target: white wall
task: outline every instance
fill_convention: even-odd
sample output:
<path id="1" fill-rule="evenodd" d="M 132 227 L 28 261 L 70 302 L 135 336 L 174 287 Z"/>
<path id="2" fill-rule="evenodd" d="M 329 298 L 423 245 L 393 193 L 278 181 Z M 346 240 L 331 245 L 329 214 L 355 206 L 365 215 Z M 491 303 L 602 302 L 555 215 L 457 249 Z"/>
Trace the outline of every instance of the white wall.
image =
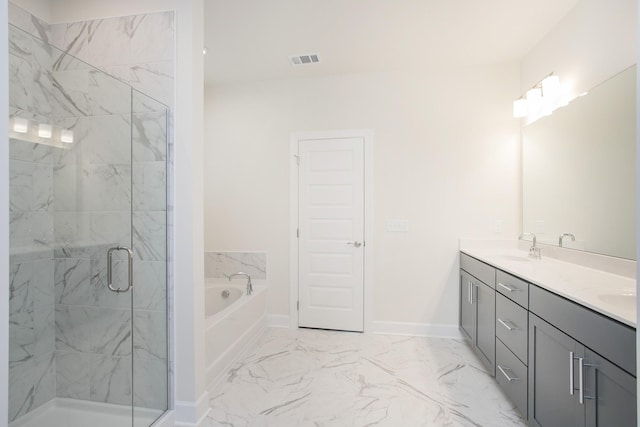
<path id="1" fill-rule="evenodd" d="M 568 84 L 573 87 L 572 92 L 577 95 L 586 91 L 637 62 L 637 0 L 581 0 L 577 5 L 522 61 L 522 93 L 552 72 L 559 76 L 562 84 Z"/>
<path id="2" fill-rule="evenodd" d="M 520 229 L 520 202 L 519 123 L 511 117 L 511 103 L 519 88 L 518 64 L 500 66 L 390 74 L 345 75 L 320 78 L 231 84 L 207 89 L 205 99 L 205 232 L 205 248 L 214 251 L 266 251 L 270 314 L 288 315 L 289 282 L 288 271 L 288 193 L 289 137 L 291 132 L 345 129 L 372 129 L 374 133 L 374 320 L 429 324 L 457 325 L 458 295 L 457 249 L 459 237 L 492 237 L 515 238 Z M 385 220 L 393 218 L 409 219 L 410 233 L 389 233 L 385 231 Z M 495 219 L 505 220 L 503 234 L 494 234 L 493 228 Z"/>
<path id="3" fill-rule="evenodd" d="M 8 136 L 9 96 L 8 83 L 9 79 L 8 68 L 8 21 L 7 12 L 8 4 L 6 0 L 0 0 L 0 50 L 0 141 L 0 179 L 0 279 L 0 317 L 0 427 L 8 426 L 8 360 L 9 324 L 9 209 L 9 149 Z"/>

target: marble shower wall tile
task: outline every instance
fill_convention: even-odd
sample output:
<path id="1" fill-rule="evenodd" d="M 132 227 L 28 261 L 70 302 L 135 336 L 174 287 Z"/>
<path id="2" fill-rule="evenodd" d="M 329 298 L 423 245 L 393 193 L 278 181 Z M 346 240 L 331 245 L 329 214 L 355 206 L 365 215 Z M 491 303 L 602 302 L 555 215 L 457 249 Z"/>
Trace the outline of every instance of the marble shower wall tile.
<path id="1" fill-rule="evenodd" d="M 12 421 L 21 416 L 42 405 L 55 397 L 55 362 L 53 353 L 32 358 L 24 362 L 14 363 L 10 363 L 9 368 L 9 387 L 11 391 L 9 394 L 9 420 Z"/>
<path id="2" fill-rule="evenodd" d="M 53 353 L 55 346 L 54 313 L 54 306 L 50 305 L 36 309 L 32 311 L 22 312 L 10 315 L 9 328 L 9 357 L 10 363 L 24 363 L 30 360 Z"/>
<path id="3" fill-rule="evenodd" d="M 168 397 L 167 388 L 167 364 L 166 360 L 153 360 L 134 358 L 133 363 L 134 396 L 133 397 L 134 406 L 138 407 L 162 409 L 167 408 Z"/>
<path id="4" fill-rule="evenodd" d="M 108 73 L 126 82 L 136 89 L 148 94 L 167 105 L 173 105 L 173 87 L 174 77 L 173 73 L 174 53 L 174 13 L 169 11 L 139 15 L 109 18 L 65 24 L 55 24 L 51 26 L 51 43 L 63 51 L 104 70 Z"/>
<path id="5" fill-rule="evenodd" d="M 50 335 L 47 350 L 55 355 L 47 383 L 57 396 L 127 404 L 133 396 L 136 406 L 166 408 L 167 337 L 166 330 L 167 307 L 166 244 L 167 208 L 166 204 L 168 115 L 165 107 L 150 97 L 140 94 L 108 75 L 113 75 L 167 104 L 172 104 L 174 81 L 174 13 L 168 12 L 48 26 L 12 4 L 12 14 L 28 29 L 63 49 L 58 50 L 15 30 L 11 35 L 13 87 L 25 89 L 12 92 L 11 115 L 54 124 L 75 131 L 72 149 L 53 149 L 12 140 L 12 172 L 15 178 L 12 242 L 16 245 L 47 249 L 51 269 L 48 298 L 56 303 L 48 305 Z M 123 297 L 106 289 L 106 249 L 116 243 L 129 245 L 133 238 L 137 254 L 134 291 Z M 15 343 L 15 359 L 29 363 L 32 370 L 42 370 L 33 361 L 40 333 L 36 325 L 36 310 L 16 314 Z M 16 285 L 16 303 L 26 307 L 38 306 L 29 299 L 38 293 L 21 294 L 19 283 L 28 282 L 25 271 L 16 267 L 13 281 Z M 48 204 L 47 192 L 22 191 L 41 187 L 30 184 L 44 170 L 51 170 L 49 182 L 53 203 Z M 127 267 L 117 254 L 113 269 L 116 284 L 126 281 Z M 137 366 L 135 396 L 130 371 L 132 362 Z M 32 399 L 25 409 L 11 410 L 15 414 L 24 414 L 34 407 Z M 47 169 L 34 167 L 26 162 L 49 164 Z M 136 314 L 133 323 L 130 317 L 131 297 Z M 96 65 L 109 74 L 103 74 L 82 61 Z M 133 330 L 137 339 L 134 350 L 132 339 Z M 130 211 L 132 204 L 135 211 L 132 222 Z M 22 255 L 11 260 L 31 259 Z"/>
<path id="6" fill-rule="evenodd" d="M 56 350 L 67 352 L 76 352 L 91 353 L 112 356 L 131 356 L 131 315 L 129 310 L 121 310 L 82 306 L 70 306 L 57 304 L 56 308 L 55 321 Z"/>
<path id="7" fill-rule="evenodd" d="M 45 165 L 32 162 L 16 160 L 10 160 L 10 210 L 15 211 L 49 211 L 53 209 L 53 167 L 50 165 Z"/>
<path id="8" fill-rule="evenodd" d="M 267 279 L 267 266 L 266 253 L 260 252 L 205 252 L 205 278 L 225 278 L 229 275 L 236 272 L 244 272 L 250 275 L 254 279 Z"/>
<path id="9" fill-rule="evenodd" d="M 11 24 L 36 37 L 46 41 L 50 41 L 51 35 L 51 26 L 44 21 L 36 17 L 10 1 L 8 3 L 8 19 Z"/>
<path id="10" fill-rule="evenodd" d="M 134 162 L 155 162 L 167 160 L 167 115 L 166 111 L 154 111 L 145 113 L 135 113 L 132 117 L 132 135 L 133 145 L 132 150 Z M 157 103 L 153 106 L 158 107 Z"/>
<path id="11" fill-rule="evenodd" d="M 11 314 L 30 311 L 39 308 L 53 305 L 54 301 L 54 284 L 53 280 L 54 268 L 54 264 L 53 260 L 42 260 L 38 261 L 29 261 L 10 265 L 9 289 L 10 293 L 9 300 Z"/>

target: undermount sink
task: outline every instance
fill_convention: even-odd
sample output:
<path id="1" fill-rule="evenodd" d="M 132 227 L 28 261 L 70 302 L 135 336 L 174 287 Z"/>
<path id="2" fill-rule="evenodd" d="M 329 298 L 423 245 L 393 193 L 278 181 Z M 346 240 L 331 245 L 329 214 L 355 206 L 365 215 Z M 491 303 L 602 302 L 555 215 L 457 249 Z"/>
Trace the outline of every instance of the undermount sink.
<path id="1" fill-rule="evenodd" d="M 602 294 L 598 295 L 598 300 L 599 299 L 603 302 L 621 307 L 627 307 L 636 305 L 636 294 L 630 291 L 626 292 L 622 292 Z"/>
<path id="2" fill-rule="evenodd" d="M 523 256 L 509 255 L 500 255 L 500 259 L 501 258 L 507 261 L 527 262 L 531 262 L 531 258 L 528 257 L 524 255 Z"/>

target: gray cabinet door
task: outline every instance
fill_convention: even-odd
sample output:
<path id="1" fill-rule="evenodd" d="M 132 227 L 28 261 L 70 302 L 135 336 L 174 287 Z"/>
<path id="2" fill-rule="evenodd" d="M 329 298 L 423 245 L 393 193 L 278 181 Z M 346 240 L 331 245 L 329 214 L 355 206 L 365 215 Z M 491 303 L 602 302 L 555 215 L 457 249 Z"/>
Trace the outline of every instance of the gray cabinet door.
<path id="1" fill-rule="evenodd" d="M 579 404 L 578 397 L 578 362 L 575 358 L 582 357 L 585 349 L 573 339 L 534 315 L 530 313 L 529 326 L 529 406 L 530 425 L 538 427 L 558 427 L 585 426 L 585 413 L 584 406 Z M 573 353 L 574 359 L 570 358 Z"/>
<path id="2" fill-rule="evenodd" d="M 636 382 L 634 377 L 615 365 L 609 362 L 597 353 L 587 349 L 585 353 L 585 365 L 584 369 L 585 379 L 585 402 L 587 422 L 585 426 L 592 427 L 619 426 L 631 427 L 637 425 L 636 410 Z"/>
<path id="3" fill-rule="evenodd" d="M 479 281 L 474 281 L 474 291 L 477 310 L 476 345 L 481 355 L 486 360 L 483 360 L 492 375 L 495 375 L 495 290 Z"/>
<path id="4" fill-rule="evenodd" d="M 462 270 L 460 272 L 460 330 L 471 343 L 473 345 L 475 345 L 476 333 L 475 334 L 476 324 L 476 310 L 472 295 L 472 282 L 473 280 L 471 276 Z"/>

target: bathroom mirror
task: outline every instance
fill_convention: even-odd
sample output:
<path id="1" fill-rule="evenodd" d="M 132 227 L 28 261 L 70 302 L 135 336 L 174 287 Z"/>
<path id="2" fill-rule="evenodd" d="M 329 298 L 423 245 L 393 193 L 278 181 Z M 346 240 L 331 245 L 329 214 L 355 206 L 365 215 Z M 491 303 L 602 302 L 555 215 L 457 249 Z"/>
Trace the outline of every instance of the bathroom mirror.
<path id="1" fill-rule="evenodd" d="M 575 235 L 575 242 L 568 236 L 563 239 L 563 247 L 630 259 L 636 258 L 635 147 L 636 123 L 636 66 L 634 65 L 575 99 L 567 106 L 524 127 L 523 134 L 523 230 L 537 234 L 539 242 L 558 246 L 560 234 L 569 233 Z"/>

